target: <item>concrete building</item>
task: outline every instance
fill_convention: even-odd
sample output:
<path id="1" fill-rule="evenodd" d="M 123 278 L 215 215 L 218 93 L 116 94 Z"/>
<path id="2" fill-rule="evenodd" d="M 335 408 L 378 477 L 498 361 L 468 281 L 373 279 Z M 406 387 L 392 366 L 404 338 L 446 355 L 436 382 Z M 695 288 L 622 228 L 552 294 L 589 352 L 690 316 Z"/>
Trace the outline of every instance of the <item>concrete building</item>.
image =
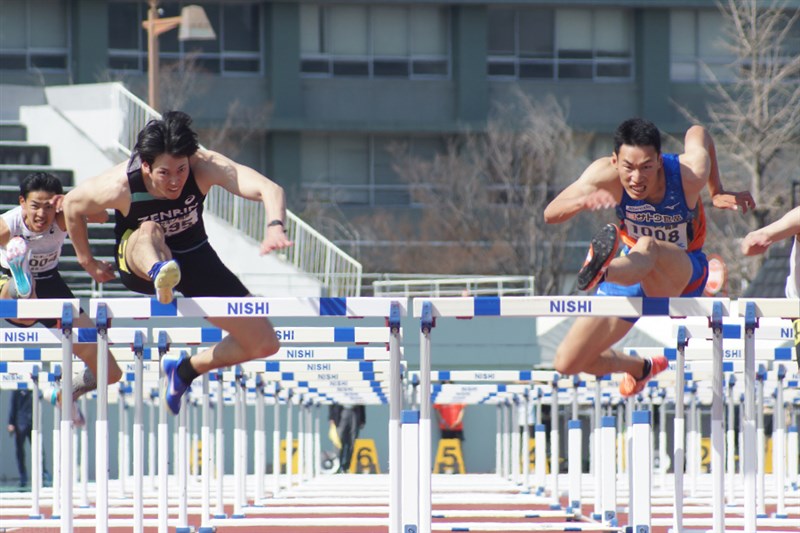
<path id="1" fill-rule="evenodd" d="M 239 157 L 276 178 L 285 186 L 322 200 L 333 197 L 347 209 L 409 209 L 407 186 L 393 172 L 386 146 L 395 141 L 409 142 L 412 150 L 425 154 L 437 151 L 446 136 L 468 129 L 481 130 L 494 104 L 504 101 L 514 85 L 535 96 L 554 94 L 570 108 L 569 121 L 576 130 L 601 133 L 598 150 L 608 150 L 608 135 L 622 118 L 636 115 L 650 118 L 666 131 L 680 133 L 686 124 L 673 101 L 702 113 L 706 99 L 701 61 L 722 75 L 730 57 L 719 45 L 721 18 L 714 0 L 583 0 L 499 2 L 488 1 L 434 2 L 424 1 L 314 2 L 292 1 L 200 1 L 218 35 L 215 41 L 179 41 L 176 30 L 160 36 L 162 67 L 191 54 L 203 72 L 183 81 L 191 86 L 162 87 L 165 105 L 177 101 L 205 128 L 219 128 L 235 101 L 243 118 L 269 108 L 269 119 L 245 125 L 257 133 L 241 146 Z M 139 96 L 146 98 L 147 39 L 140 22 L 147 17 L 146 1 L 89 0 L 7 0 L 3 2 L 3 37 L 0 43 L 0 84 L 26 85 L 85 83 L 120 79 Z M 162 16 L 178 15 L 182 3 L 162 1 Z"/>

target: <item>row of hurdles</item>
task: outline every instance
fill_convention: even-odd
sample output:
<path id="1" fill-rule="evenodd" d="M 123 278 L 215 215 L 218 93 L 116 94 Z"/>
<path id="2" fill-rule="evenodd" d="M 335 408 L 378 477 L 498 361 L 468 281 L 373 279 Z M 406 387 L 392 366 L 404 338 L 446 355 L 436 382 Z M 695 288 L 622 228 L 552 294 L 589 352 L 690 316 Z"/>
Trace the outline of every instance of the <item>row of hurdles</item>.
<path id="1" fill-rule="evenodd" d="M 691 383 L 704 385 L 711 380 L 712 501 L 714 530 L 723 531 L 726 511 L 722 506 L 723 455 L 724 451 L 722 429 L 723 390 L 722 385 L 725 369 L 722 359 L 722 337 L 730 338 L 732 327 L 740 323 L 744 345 L 742 349 L 743 363 L 736 363 L 733 372 L 744 370 L 744 379 L 739 381 L 744 390 L 743 415 L 743 435 L 740 453 L 743 457 L 743 471 L 745 494 L 743 505 L 745 530 L 755 530 L 758 475 L 756 460 L 749 461 L 748 456 L 755 456 L 756 418 L 755 413 L 756 380 L 755 363 L 756 357 L 763 360 L 776 378 L 765 379 L 765 383 L 775 383 L 782 363 L 794 365 L 790 358 L 786 361 L 786 352 L 779 349 L 755 349 L 755 336 L 762 342 L 771 335 L 768 327 L 760 328 L 760 323 L 772 317 L 790 319 L 800 314 L 800 303 L 796 300 L 756 300 L 732 302 L 722 299 L 654 299 L 574 297 L 570 298 L 514 297 L 508 298 L 418 298 L 413 300 L 413 316 L 421 319 L 420 348 L 420 370 L 418 374 L 400 371 L 402 358 L 400 320 L 406 314 L 405 303 L 382 298 L 258 299 L 179 299 L 169 306 L 163 306 L 152 300 L 144 299 L 99 299 L 90 301 L 90 314 L 98 323 L 96 335 L 80 330 L 74 336 L 70 318 L 77 310 L 77 301 L 38 301 L 0 302 L 0 316 L 26 318 L 61 317 L 62 330 L 50 332 L 52 344 L 61 344 L 62 385 L 67 399 L 72 371 L 72 358 L 63 354 L 71 354 L 71 341 L 97 341 L 99 350 L 105 350 L 109 344 L 127 344 L 133 346 L 132 357 L 134 367 L 133 392 L 136 407 L 133 428 L 134 497 L 133 514 L 133 527 L 139 531 L 143 525 L 142 510 L 143 488 L 142 483 L 143 461 L 142 409 L 144 384 L 157 380 L 157 370 L 152 367 L 145 373 L 144 364 L 146 344 L 157 339 L 159 355 L 163 356 L 174 344 L 192 345 L 217 341 L 220 334 L 211 328 L 110 328 L 110 318 L 145 318 L 158 321 L 160 316 L 189 317 L 241 316 L 242 312 L 255 309 L 265 316 L 280 317 L 336 316 L 359 317 L 382 317 L 388 319 L 383 333 L 366 333 L 367 327 L 357 333 L 358 327 L 344 334 L 345 328 L 339 328 L 338 339 L 336 328 L 308 328 L 306 336 L 298 334 L 306 342 L 347 342 L 358 343 L 375 342 L 385 344 L 388 336 L 389 349 L 369 350 L 363 346 L 350 347 L 346 350 L 307 348 L 315 356 L 319 352 L 318 367 L 310 370 L 307 362 L 281 360 L 283 353 L 266 361 L 254 361 L 222 374 L 222 379 L 217 379 L 220 394 L 224 397 L 223 383 L 250 376 L 250 383 L 260 382 L 273 384 L 263 388 L 265 394 L 253 394 L 255 405 L 271 396 L 280 400 L 273 403 L 277 411 L 281 398 L 302 398 L 299 405 L 313 406 L 332 402 L 347 403 L 388 403 L 390 411 L 389 426 L 389 463 L 401 468 L 390 468 L 388 525 L 391 531 L 407 530 L 406 526 L 414 527 L 419 531 L 430 531 L 431 521 L 421 518 L 431 514 L 430 474 L 431 470 L 431 395 L 419 394 L 416 404 L 406 402 L 409 407 L 419 407 L 404 411 L 402 387 L 417 380 L 417 391 L 451 392 L 447 384 L 438 391 L 431 387 L 431 379 L 438 377 L 430 371 L 431 347 L 431 333 L 438 318 L 465 318 L 517 316 L 639 316 L 706 317 L 705 329 L 695 324 L 685 324 L 677 331 L 676 368 L 683 369 L 687 364 L 696 367 Z M 616 472 L 603 470 L 619 461 L 602 461 L 599 457 L 617 457 L 615 438 L 611 449 L 599 435 L 607 432 L 608 420 L 600 416 L 602 400 L 598 401 L 598 393 L 604 380 L 598 378 L 594 397 L 588 395 L 587 400 L 594 405 L 594 413 L 591 419 L 593 430 L 591 442 L 593 450 L 592 470 L 595 481 L 595 492 L 603 496 L 601 505 L 595 497 L 595 513 L 599 518 L 596 524 L 584 523 L 570 525 L 590 528 L 599 525 L 612 528 L 617 527 L 616 515 L 617 503 L 614 494 L 618 481 Z M 98 371 L 98 415 L 95 429 L 97 457 L 96 502 L 97 517 L 94 522 L 98 531 L 106 529 L 108 523 L 107 410 L 108 392 L 103 382 L 105 368 Z M 684 393 L 686 389 L 684 372 L 674 372 L 674 398 L 663 396 L 663 402 L 672 401 L 675 407 L 675 432 L 682 437 L 674 439 L 674 521 L 680 531 L 683 526 L 682 501 Z M 533 401 L 533 391 L 543 391 L 546 383 L 554 378 L 554 372 L 537 373 L 522 371 L 511 377 L 503 387 L 524 387 L 512 395 L 496 394 L 473 401 L 492 402 L 502 405 Z M 158 433 L 158 446 L 159 528 L 165 530 L 168 524 L 167 499 L 167 433 L 166 414 L 159 414 Z M 61 418 L 60 456 L 63 474 L 61 478 L 71 481 L 73 457 L 72 449 L 70 401 L 64 401 Z M 632 525 L 650 528 L 650 500 L 641 495 L 649 493 L 650 479 L 647 475 L 648 491 L 630 485 Z M 651 445 L 650 440 L 646 446 L 631 443 L 626 452 L 630 456 L 626 464 L 646 464 L 649 473 Z M 12 364 L 31 364 L 33 349 L 24 347 L 15 351 L 5 347 L 2 361 Z M 209 382 L 206 378 L 197 383 L 204 407 L 202 442 L 210 442 L 207 405 L 209 401 Z M 314 473 L 314 453 L 305 450 L 319 450 L 313 442 L 320 437 L 318 430 L 315 437 L 300 439 L 301 444 L 307 442 L 302 453 L 303 472 Z M 241 516 L 246 475 L 241 474 L 244 461 L 237 461 L 235 468 L 237 475 L 234 516 Z M 551 473 L 550 502 L 558 501 L 560 493 L 558 486 L 558 453 L 551 454 Z M 208 501 L 211 475 L 204 475 L 203 503 L 202 507 L 203 525 L 211 527 L 213 519 Z M 635 411 L 628 418 L 633 424 L 628 435 L 637 433 L 637 425 L 650 426 L 649 411 Z M 70 505 L 61 505 L 59 518 L 62 530 L 69 530 L 73 522 L 72 509 Z M 243 457 L 246 439 L 240 438 L 244 428 L 238 425 L 238 415 L 234 438 L 235 457 Z M 72 501 L 72 482 L 65 482 L 54 492 L 60 496 L 59 503 Z M 185 483 L 187 460 L 175 462 L 181 472 L 177 475 L 179 483 Z M 502 446 L 504 436 L 499 436 L 498 456 L 512 457 L 509 446 Z M 580 506 L 575 507 L 571 488 L 568 519 L 580 514 Z M 551 450 L 560 450 L 558 431 L 552 431 L 551 436 Z M 306 429 L 318 426 L 305 417 L 298 418 L 304 425 L 304 434 L 314 434 Z M 725 318 L 737 304 L 744 319 Z M 59 354 L 40 348 L 39 357 L 57 359 Z M 456 370 L 448 374 L 447 379 L 455 381 L 468 379 Z M 203 472 L 207 474 L 210 470 L 210 454 L 203 454 Z M 511 463 L 513 472 L 521 462 L 524 470 L 529 461 L 512 461 L 504 459 L 501 464 Z M 186 424 L 180 416 L 179 441 L 186 438 Z M 264 472 L 264 460 L 258 452 L 256 472 Z M 580 462 L 569 459 L 571 479 L 580 479 L 580 467 L 576 478 L 572 464 Z M 264 450 L 265 438 L 263 434 L 255 443 L 256 450 Z M 786 387 L 796 392 L 796 383 L 789 379 Z M 581 443 L 582 439 L 570 439 L 570 457 L 573 453 L 573 441 Z M 502 466 L 499 470 L 507 476 L 515 474 Z M 779 324 L 774 328 L 783 335 L 785 324 Z M 264 494 L 263 485 L 256 487 L 256 495 Z M 180 511 L 178 524 L 182 526 L 185 512 Z M 35 340 L 36 345 L 48 344 L 45 338 Z M 551 383 L 552 391 L 561 388 L 560 383 Z M 642 481 L 646 477 L 638 475 L 629 481 Z M 290 428 L 287 428 L 287 442 L 292 442 Z M 241 394 L 238 401 L 245 402 L 248 394 Z M 16 344 L 26 344 L 25 339 L 18 337 Z M 784 390 L 784 385 L 776 385 L 775 392 Z M 784 402 L 776 400 L 775 405 L 782 409 Z M 709 346 L 702 346 L 705 338 L 710 339 Z M 505 442 L 515 442 L 515 437 L 508 437 Z M 577 429 L 571 420 L 569 430 Z M 537 491 L 542 489 L 541 482 L 537 481 Z M 695 342 L 700 342 L 699 350 L 694 349 Z M 689 363 L 683 360 L 688 350 Z M 184 484 L 179 493 L 186 495 Z M 560 394 L 552 395 L 558 403 Z M 592 383 L 590 378 L 583 378 L 584 382 Z M 232 390 L 243 390 L 241 384 Z M 545 449 L 537 446 L 537 454 Z M 550 409 L 556 416 L 559 409 Z M 764 493 L 761 482 L 759 495 Z M 287 402 L 287 409 L 291 408 L 292 402 Z M 733 388 L 729 386 L 729 394 L 733 394 Z M 443 396 L 436 401 L 447 401 Z M 273 486 L 280 488 L 280 481 Z M 555 421 L 552 427 L 560 427 Z M 537 466 L 545 462 L 537 460 Z M 291 479 L 291 468 L 287 474 Z M 531 487 L 526 481 L 524 487 Z M 258 480 L 263 476 L 254 476 Z"/>

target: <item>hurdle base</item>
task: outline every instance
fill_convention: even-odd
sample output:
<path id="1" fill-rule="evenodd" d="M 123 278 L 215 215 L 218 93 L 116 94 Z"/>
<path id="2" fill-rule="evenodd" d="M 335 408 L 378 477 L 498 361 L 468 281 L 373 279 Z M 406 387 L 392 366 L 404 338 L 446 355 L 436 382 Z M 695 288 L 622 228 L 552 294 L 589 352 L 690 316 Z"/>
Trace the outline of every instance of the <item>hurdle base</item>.
<path id="1" fill-rule="evenodd" d="M 788 514 L 780 513 L 774 513 L 773 516 L 773 518 L 780 519 L 787 519 L 789 518 Z"/>
<path id="2" fill-rule="evenodd" d="M 40 514 L 32 514 L 28 515 L 29 520 L 30 519 L 43 519 L 44 517 L 44 515 Z"/>
<path id="3" fill-rule="evenodd" d="M 225 514 L 214 514 L 213 517 L 215 519 L 227 519 L 227 515 Z"/>
<path id="4" fill-rule="evenodd" d="M 180 527 L 176 527 L 175 532 L 176 533 L 194 533 L 194 528 L 191 526 L 182 526 Z"/>
<path id="5" fill-rule="evenodd" d="M 199 528 L 197 533 L 215 533 L 216 531 L 216 527 L 214 526 L 202 526 Z"/>
<path id="6" fill-rule="evenodd" d="M 235 513 L 237 514 L 232 514 L 231 517 L 233 519 L 241 519 L 246 518 L 246 514 L 242 513 Z"/>

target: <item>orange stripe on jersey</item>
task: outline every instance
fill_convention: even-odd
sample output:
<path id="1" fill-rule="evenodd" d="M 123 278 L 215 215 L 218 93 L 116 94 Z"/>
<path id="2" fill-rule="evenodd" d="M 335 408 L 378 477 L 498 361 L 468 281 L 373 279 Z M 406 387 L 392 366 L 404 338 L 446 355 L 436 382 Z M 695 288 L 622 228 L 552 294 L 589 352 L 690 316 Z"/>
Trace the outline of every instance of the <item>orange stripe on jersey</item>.
<path id="1" fill-rule="evenodd" d="M 692 221 L 693 235 L 693 239 L 689 244 L 687 250 L 690 251 L 694 251 L 702 249 L 705 241 L 706 233 L 706 222 L 703 204 L 701 198 L 698 198 L 697 205 L 694 212 L 694 217 Z"/>
<path id="2" fill-rule="evenodd" d="M 698 198 L 698 204 L 694 211 L 694 216 L 691 223 L 692 239 L 688 244 L 686 251 L 694 251 L 702 249 L 705 241 L 706 233 L 706 220 L 702 201 Z M 620 238 L 624 244 L 631 248 L 636 244 L 637 239 L 628 233 L 623 220 L 620 226 Z"/>

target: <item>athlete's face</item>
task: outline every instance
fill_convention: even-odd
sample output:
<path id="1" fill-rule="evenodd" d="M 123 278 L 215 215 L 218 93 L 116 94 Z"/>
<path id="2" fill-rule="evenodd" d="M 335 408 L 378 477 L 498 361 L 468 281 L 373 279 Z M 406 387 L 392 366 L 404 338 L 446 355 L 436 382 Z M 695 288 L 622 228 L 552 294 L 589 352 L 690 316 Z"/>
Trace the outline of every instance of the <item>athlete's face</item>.
<path id="1" fill-rule="evenodd" d="M 43 191 L 32 191 L 27 194 L 27 198 L 20 197 L 20 203 L 23 213 L 23 219 L 24 223 L 29 230 L 36 233 L 40 233 L 48 229 L 52 225 L 55 220 L 56 214 L 56 208 L 54 200 L 56 195 L 54 193 Z"/>
<path id="2" fill-rule="evenodd" d="M 632 146 L 623 144 L 619 150 L 619 154 L 612 154 L 612 163 L 617 169 L 623 186 L 630 197 L 635 200 L 643 200 L 655 198 L 663 191 L 663 185 L 659 181 L 659 173 L 662 163 L 661 155 L 651 146 Z"/>
<path id="3" fill-rule="evenodd" d="M 168 199 L 177 199 L 180 195 L 185 184 L 188 178 L 190 168 L 189 166 L 189 157 L 178 157 L 167 154 L 162 154 L 156 158 L 151 167 L 147 162 L 143 162 L 143 168 L 149 176 L 156 197 L 164 197 Z"/>

